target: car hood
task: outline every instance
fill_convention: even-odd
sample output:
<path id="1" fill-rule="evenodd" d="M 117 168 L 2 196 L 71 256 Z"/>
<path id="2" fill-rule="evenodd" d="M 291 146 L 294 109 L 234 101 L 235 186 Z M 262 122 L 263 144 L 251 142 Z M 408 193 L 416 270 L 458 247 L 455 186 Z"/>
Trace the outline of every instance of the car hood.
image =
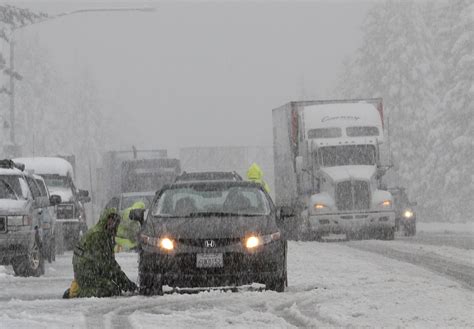
<path id="1" fill-rule="evenodd" d="M 4 199 L 0 199 L 0 215 L 23 215 L 28 214 L 28 213 L 30 206 L 30 202 L 27 200 L 18 200 Z"/>
<path id="2" fill-rule="evenodd" d="M 221 217 L 214 216 L 210 217 L 180 218 L 152 218 L 154 232 L 148 232 L 158 236 L 168 235 L 180 239 L 240 238 L 250 233 L 255 233 L 266 234 L 273 233 L 278 230 L 275 223 L 270 215 L 266 216 L 245 217 L 241 216 Z"/>

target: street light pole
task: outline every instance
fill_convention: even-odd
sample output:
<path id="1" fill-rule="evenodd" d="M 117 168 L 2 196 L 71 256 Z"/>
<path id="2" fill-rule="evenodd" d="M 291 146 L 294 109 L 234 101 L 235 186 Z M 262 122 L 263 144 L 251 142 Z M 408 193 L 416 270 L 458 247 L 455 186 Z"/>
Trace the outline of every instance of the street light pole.
<path id="1" fill-rule="evenodd" d="M 10 38 L 10 128 L 11 126 L 10 133 L 10 140 L 12 145 L 15 145 L 15 90 L 15 86 L 14 79 L 15 81 L 14 70 L 14 45 L 13 32 Z"/>
<path id="2" fill-rule="evenodd" d="M 143 8 L 108 8 L 86 9 L 75 10 L 73 11 L 61 13 L 53 16 L 48 16 L 45 18 L 29 24 L 22 25 L 12 28 L 9 45 L 10 49 L 10 88 L 9 92 L 10 96 L 10 140 L 13 153 L 18 153 L 15 137 L 15 79 L 21 79 L 21 76 L 14 72 L 14 49 L 15 45 L 14 38 L 14 32 L 19 29 L 32 25 L 41 23 L 66 16 L 77 14 L 95 12 L 154 12 L 156 8 L 150 7 L 145 7 Z M 20 154 L 12 154 L 15 156 L 20 156 Z"/>

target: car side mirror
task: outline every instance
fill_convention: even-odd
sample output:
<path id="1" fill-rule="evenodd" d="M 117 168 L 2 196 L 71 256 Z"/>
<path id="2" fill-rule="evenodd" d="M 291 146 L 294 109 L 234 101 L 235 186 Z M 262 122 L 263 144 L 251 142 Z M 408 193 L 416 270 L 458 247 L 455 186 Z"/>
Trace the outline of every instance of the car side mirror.
<path id="1" fill-rule="evenodd" d="M 129 214 L 129 219 L 134 221 L 138 221 L 142 226 L 144 222 L 144 216 L 146 209 L 132 209 Z"/>
<path id="2" fill-rule="evenodd" d="M 283 219 L 286 218 L 293 217 L 295 216 L 295 212 L 293 208 L 292 207 L 284 206 L 279 209 L 279 218 Z"/>
<path id="3" fill-rule="evenodd" d="M 50 204 L 53 206 L 55 206 L 61 203 L 62 201 L 61 197 L 58 195 L 51 195 L 50 198 Z"/>

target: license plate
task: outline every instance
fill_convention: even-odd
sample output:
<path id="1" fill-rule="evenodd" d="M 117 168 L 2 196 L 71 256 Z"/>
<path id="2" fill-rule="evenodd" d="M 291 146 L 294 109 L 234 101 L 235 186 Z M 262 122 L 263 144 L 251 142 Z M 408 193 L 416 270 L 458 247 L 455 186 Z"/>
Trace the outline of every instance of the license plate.
<path id="1" fill-rule="evenodd" d="M 223 267 L 223 254 L 221 253 L 207 253 L 205 254 L 197 254 L 196 257 L 196 266 L 199 268 L 208 268 Z"/>
<path id="2" fill-rule="evenodd" d="M 0 232 L 5 232 L 6 230 L 6 221 L 5 217 L 0 217 Z"/>

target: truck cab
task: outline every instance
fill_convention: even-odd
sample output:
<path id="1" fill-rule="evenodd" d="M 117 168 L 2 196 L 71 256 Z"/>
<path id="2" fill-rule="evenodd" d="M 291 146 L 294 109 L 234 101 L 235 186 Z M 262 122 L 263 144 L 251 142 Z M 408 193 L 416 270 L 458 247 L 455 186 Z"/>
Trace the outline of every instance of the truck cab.
<path id="1" fill-rule="evenodd" d="M 292 102 L 286 108 L 274 110 L 274 122 L 285 121 L 289 131 L 287 135 L 290 139 L 289 150 L 293 155 L 295 181 L 294 186 L 294 194 L 282 199 L 277 194 L 277 203 L 282 201 L 291 204 L 300 218 L 302 233 L 316 238 L 333 233 L 343 233 L 350 237 L 378 237 L 392 239 L 394 232 L 394 218 L 392 194 L 380 189 L 381 179 L 388 167 L 382 166 L 380 160 L 380 148 L 384 141 L 383 126 L 383 111 L 381 98 L 368 100 L 347 100 Z M 278 169 L 286 167 L 276 163 L 286 154 L 280 148 L 285 145 L 284 140 L 285 134 L 274 132 L 277 138 L 275 156 L 275 172 L 277 189 L 285 195 L 284 187 L 291 191 L 292 184 L 279 184 L 278 177 L 285 174 Z M 287 166 L 288 175 L 291 173 L 291 166 Z M 275 113 L 276 110 L 289 113 Z"/>

